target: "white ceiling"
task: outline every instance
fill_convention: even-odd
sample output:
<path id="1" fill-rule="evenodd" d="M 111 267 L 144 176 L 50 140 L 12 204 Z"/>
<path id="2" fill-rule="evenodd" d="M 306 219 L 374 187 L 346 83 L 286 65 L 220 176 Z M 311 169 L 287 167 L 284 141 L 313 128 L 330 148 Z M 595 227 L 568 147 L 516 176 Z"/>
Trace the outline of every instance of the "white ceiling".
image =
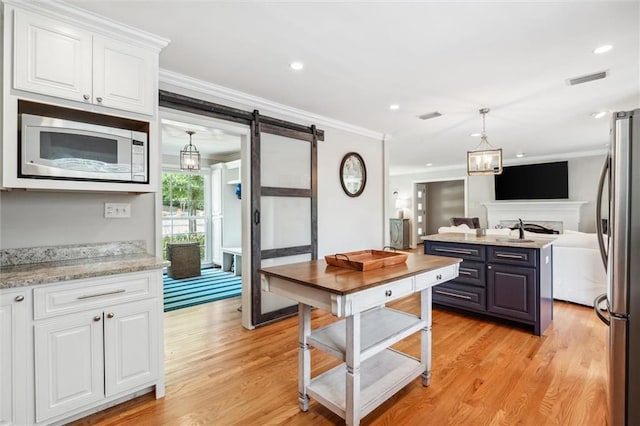
<path id="1" fill-rule="evenodd" d="M 502 148 L 508 162 L 519 152 L 526 152 L 526 159 L 538 158 L 551 159 L 578 152 L 603 151 L 608 140 L 609 118 L 597 120 L 589 115 L 600 110 L 612 111 L 639 108 L 640 60 L 639 2 L 635 1 L 564 2 L 314 2 L 126 1 L 101 1 L 97 2 L 73 1 L 78 6 L 170 39 L 159 60 L 162 68 L 392 136 L 389 143 L 391 174 L 425 170 L 428 162 L 435 168 L 465 163 L 465 151 L 475 148 L 479 140 L 468 135 L 482 129 L 479 107 L 492 108 L 485 121 L 490 144 Z M 609 78 L 577 86 L 568 86 L 566 79 L 608 69 Z M 603 44 L 613 44 L 611 52 L 595 56 L 591 50 Z M 424 122 L 415 116 L 437 110 L 444 115 Z M 303 71 L 293 72 L 288 64 L 297 59 L 305 64 Z M 401 105 L 397 111 L 388 110 L 392 102 Z"/>
<path id="2" fill-rule="evenodd" d="M 225 161 L 229 160 L 229 156 L 237 155 L 240 151 L 241 147 L 241 136 L 230 134 L 219 128 L 199 125 L 194 123 L 187 119 L 180 121 L 163 119 L 161 125 L 162 154 L 172 156 L 179 156 L 180 151 L 190 142 L 189 135 L 185 132 L 190 131 L 196 132 L 191 136 L 191 143 L 196 147 L 203 157 L 213 160 Z"/>

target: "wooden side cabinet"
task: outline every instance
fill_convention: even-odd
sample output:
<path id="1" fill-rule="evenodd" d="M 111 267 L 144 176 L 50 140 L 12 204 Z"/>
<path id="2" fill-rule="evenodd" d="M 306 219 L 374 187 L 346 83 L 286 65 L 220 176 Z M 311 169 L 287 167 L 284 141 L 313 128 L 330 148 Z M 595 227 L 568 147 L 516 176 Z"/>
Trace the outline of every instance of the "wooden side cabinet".
<path id="1" fill-rule="evenodd" d="M 410 230 L 409 219 L 399 219 L 391 218 L 390 221 L 390 246 L 391 246 L 397 249 L 408 249 L 410 246 Z"/>

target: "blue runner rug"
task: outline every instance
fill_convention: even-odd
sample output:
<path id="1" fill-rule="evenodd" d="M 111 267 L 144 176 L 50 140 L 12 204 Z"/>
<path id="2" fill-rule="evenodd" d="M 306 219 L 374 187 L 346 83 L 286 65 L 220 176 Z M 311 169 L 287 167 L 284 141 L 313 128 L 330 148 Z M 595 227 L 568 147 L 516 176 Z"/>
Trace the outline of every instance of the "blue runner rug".
<path id="1" fill-rule="evenodd" d="M 208 268 L 201 271 L 202 276 L 180 279 L 174 279 L 164 275 L 163 279 L 164 287 L 164 312 L 237 296 L 241 295 L 241 277 L 235 275 L 215 268 Z"/>

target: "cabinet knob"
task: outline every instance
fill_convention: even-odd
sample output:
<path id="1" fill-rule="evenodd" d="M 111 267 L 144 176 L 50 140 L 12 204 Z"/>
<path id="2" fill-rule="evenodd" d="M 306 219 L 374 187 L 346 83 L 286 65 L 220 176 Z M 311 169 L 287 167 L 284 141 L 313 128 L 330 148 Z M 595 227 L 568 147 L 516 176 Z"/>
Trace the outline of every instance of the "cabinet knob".
<path id="1" fill-rule="evenodd" d="M 442 279 L 442 275 L 440 274 L 439 273 L 436 277 L 437 280 L 441 280 Z"/>
<path id="2" fill-rule="evenodd" d="M 95 321 L 96 321 L 96 322 L 101 320 L 101 316 L 96 316 L 92 319 Z"/>
<path id="3" fill-rule="evenodd" d="M 385 296 L 390 297 L 392 294 L 392 290 L 386 290 L 385 292 Z"/>
<path id="4" fill-rule="evenodd" d="M 14 300 L 17 302 L 20 302 L 24 300 L 24 296 L 23 295 L 20 295 L 16 296 Z"/>
<path id="5" fill-rule="evenodd" d="M 109 312 L 107 315 L 108 318 L 112 318 L 116 315 L 112 312 Z"/>
<path id="6" fill-rule="evenodd" d="M 491 270 L 493 268 L 491 267 L 493 266 L 489 265 L 488 264 L 487 269 Z"/>
<path id="7" fill-rule="evenodd" d="M 84 100 L 88 101 L 90 99 L 90 95 L 86 94 L 84 94 L 83 97 Z"/>
<path id="8" fill-rule="evenodd" d="M 96 100 L 98 103 L 102 103 L 103 99 L 102 97 L 97 97 Z"/>

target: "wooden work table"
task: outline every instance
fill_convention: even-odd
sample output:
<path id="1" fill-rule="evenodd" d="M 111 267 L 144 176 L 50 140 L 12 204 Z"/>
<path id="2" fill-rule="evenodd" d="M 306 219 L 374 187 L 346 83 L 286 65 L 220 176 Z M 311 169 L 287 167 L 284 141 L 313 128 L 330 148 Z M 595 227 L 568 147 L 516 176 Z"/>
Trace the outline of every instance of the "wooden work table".
<path id="1" fill-rule="evenodd" d="M 428 387 L 431 373 L 431 321 L 432 287 L 458 276 L 459 259 L 410 253 L 405 263 L 364 272 L 327 265 L 325 261 L 320 260 L 262 268 L 262 289 L 293 299 L 299 303 L 299 402 L 302 412 L 309 409 L 310 396 L 346 420 L 346 425 L 358 425 L 362 418 L 421 374 L 423 385 Z M 344 361 L 344 363 L 312 379 L 310 352 L 311 345 Z M 386 303 L 415 293 L 421 292 L 421 313 L 419 317 L 384 307 Z M 418 331 L 421 332 L 421 355 L 419 360 L 388 347 Z M 344 320 L 312 330 L 310 312 L 312 307 L 323 309 Z"/>

